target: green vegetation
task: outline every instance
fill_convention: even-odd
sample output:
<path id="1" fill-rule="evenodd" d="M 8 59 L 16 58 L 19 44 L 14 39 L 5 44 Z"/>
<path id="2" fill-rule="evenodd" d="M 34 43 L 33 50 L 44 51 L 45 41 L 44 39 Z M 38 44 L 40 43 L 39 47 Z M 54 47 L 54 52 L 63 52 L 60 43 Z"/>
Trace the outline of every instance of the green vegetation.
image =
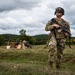
<path id="1" fill-rule="evenodd" d="M 50 70 L 47 62 L 48 56 L 48 49 L 49 48 L 45 49 L 44 48 L 45 45 L 33 45 L 33 48 L 32 49 L 28 49 L 22 50 L 24 49 L 19 50 L 15 49 L 6 50 L 5 47 L 1 46 L 3 47 L 0 47 L 0 75 L 50 75 Z M 66 48 L 64 51 L 64 57 L 62 63 L 61 72 L 60 70 L 60 75 L 74 75 L 75 73 L 75 52 L 74 48 L 75 50 L 75 46 L 73 45 L 72 44 L 72 49 L 70 49 L 67 45 Z M 54 70 L 55 72 L 56 71 L 55 67 Z M 56 75 L 56 74 L 54 71 L 54 75 Z"/>
<path id="2" fill-rule="evenodd" d="M 30 44 L 35 45 L 41 45 L 46 44 L 46 43 L 49 39 L 49 35 L 48 34 L 44 34 L 32 36 L 26 35 L 26 34 L 25 30 L 22 30 L 18 33 L 20 33 L 20 35 L 10 34 L 4 34 L 0 35 L 0 43 L 1 41 L 0 45 L 4 45 L 8 43 L 7 42 L 13 41 L 16 42 L 14 41 L 19 42 L 21 40 L 25 40 L 29 42 Z M 75 43 L 75 37 L 71 37 L 71 39 L 66 41 L 66 43 L 67 45 L 70 41 L 70 44 L 74 45 Z"/>
<path id="3" fill-rule="evenodd" d="M 5 44 L 5 38 L 4 37 L 0 35 L 0 46 Z"/>
<path id="4" fill-rule="evenodd" d="M 40 34 L 42 35 L 37 35 L 33 36 L 35 39 L 36 40 L 35 44 L 38 45 L 44 44 L 49 40 L 49 36 L 46 34 Z"/>
<path id="5" fill-rule="evenodd" d="M 4 38 L 6 40 L 4 40 L 0 40 L 0 41 L 4 43 L 2 44 L 1 42 L 0 44 L 3 45 L 4 44 L 8 42 L 12 41 L 16 42 L 15 41 L 17 42 L 21 40 L 25 40 L 29 42 L 30 44 L 34 45 L 38 45 L 45 44 L 48 39 L 49 39 L 48 36 L 49 35 L 44 34 L 40 35 L 30 36 L 25 34 L 25 30 L 23 34 L 23 30 L 21 30 L 20 33 L 20 35 L 10 34 L 4 34 L 0 35 L 2 36 L 2 39 Z"/>

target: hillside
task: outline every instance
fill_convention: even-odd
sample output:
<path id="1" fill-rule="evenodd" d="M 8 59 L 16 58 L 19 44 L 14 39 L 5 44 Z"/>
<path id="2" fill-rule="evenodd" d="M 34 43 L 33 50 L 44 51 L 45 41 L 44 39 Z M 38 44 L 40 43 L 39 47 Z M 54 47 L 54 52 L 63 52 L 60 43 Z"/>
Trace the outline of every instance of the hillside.
<path id="1" fill-rule="evenodd" d="M 39 34 L 41 35 L 36 35 L 32 37 L 43 38 L 41 37 L 45 38 L 48 38 L 48 34 Z"/>
<path id="2" fill-rule="evenodd" d="M 3 36 L 5 38 L 10 38 L 8 39 L 12 38 L 16 38 L 20 36 L 19 35 L 13 34 L 1 34 L 1 36 Z M 35 38 L 43 38 L 41 37 L 45 38 L 48 38 L 48 35 L 46 34 L 43 34 L 39 35 L 32 36 Z"/>
<path id="3" fill-rule="evenodd" d="M 37 45 L 40 44 L 38 45 L 43 44 L 44 44 L 48 41 L 49 37 L 49 35 L 47 34 L 39 34 L 41 35 L 30 36 L 28 35 L 27 37 L 23 36 L 24 39 L 28 39 L 26 40 L 28 41 L 32 44 L 31 42 L 35 42 L 33 43 Z M 12 40 L 16 40 L 16 41 L 20 39 L 20 35 L 10 34 L 2 34 L 1 36 L 5 38 L 6 40 L 7 41 Z M 71 37 L 70 43 L 73 44 L 75 44 L 75 40 L 74 42 L 75 37 Z M 22 37 L 21 36 L 21 38 L 22 38 Z M 33 41 L 33 39 L 34 39 L 34 40 Z M 68 40 L 67 41 L 68 43 Z"/>
<path id="4" fill-rule="evenodd" d="M 20 35 L 10 34 L 3 34 L 0 36 L 4 36 L 3 37 L 8 39 L 13 38 L 18 38 L 19 36 Z"/>

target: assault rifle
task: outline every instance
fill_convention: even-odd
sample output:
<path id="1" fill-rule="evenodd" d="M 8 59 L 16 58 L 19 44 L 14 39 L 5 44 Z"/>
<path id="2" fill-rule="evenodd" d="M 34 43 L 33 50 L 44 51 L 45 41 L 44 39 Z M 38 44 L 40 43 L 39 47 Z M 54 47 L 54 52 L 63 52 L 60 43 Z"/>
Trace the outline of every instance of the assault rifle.
<path id="1" fill-rule="evenodd" d="M 56 24 L 60 26 L 59 29 L 61 29 L 62 32 L 70 34 L 69 35 L 69 37 L 68 37 L 70 41 L 71 35 L 70 32 L 67 30 L 66 26 L 63 26 L 60 24 L 53 18 L 51 21 Z M 68 44 L 71 49 L 70 42 Z"/>

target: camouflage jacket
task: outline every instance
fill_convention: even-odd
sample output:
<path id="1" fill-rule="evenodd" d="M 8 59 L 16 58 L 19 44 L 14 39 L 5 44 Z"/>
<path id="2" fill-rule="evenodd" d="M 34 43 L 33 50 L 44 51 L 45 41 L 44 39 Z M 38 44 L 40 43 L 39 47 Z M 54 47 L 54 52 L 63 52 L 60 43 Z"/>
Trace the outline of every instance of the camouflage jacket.
<path id="1" fill-rule="evenodd" d="M 54 36 L 58 39 L 65 38 L 64 32 L 61 31 L 61 29 L 54 28 L 53 24 L 55 24 L 51 21 L 53 20 L 48 21 L 48 23 L 46 25 L 45 29 L 46 31 L 50 31 L 50 33 L 51 31 L 50 36 Z M 63 19 L 59 21 L 55 18 L 54 18 L 57 22 L 63 26 L 67 26 L 66 27 L 68 31 L 69 33 L 70 31 L 70 26 L 68 22 Z M 55 35 L 56 33 L 56 37 Z M 62 32 L 59 32 L 60 31 Z"/>

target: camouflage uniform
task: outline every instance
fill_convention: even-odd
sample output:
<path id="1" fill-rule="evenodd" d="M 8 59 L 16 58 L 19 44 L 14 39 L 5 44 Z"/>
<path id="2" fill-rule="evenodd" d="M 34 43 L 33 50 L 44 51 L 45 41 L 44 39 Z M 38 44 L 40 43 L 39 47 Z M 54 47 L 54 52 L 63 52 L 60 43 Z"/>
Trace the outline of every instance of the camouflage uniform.
<path id="1" fill-rule="evenodd" d="M 46 31 L 50 31 L 50 40 L 49 44 L 50 48 L 49 52 L 49 56 L 48 60 L 49 64 L 51 64 L 55 62 L 56 62 L 56 68 L 60 67 L 62 58 L 63 58 L 63 51 L 65 48 L 65 43 L 66 39 L 64 34 L 65 33 L 60 30 L 62 29 L 55 29 L 53 25 L 54 24 L 51 19 L 46 25 L 45 29 Z M 65 25 L 66 26 L 68 31 L 70 32 L 70 27 L 68 22 L 67 22 L 63 19 L 59 21 L 55 18 L 56 21 L 63 26 Z"/>

